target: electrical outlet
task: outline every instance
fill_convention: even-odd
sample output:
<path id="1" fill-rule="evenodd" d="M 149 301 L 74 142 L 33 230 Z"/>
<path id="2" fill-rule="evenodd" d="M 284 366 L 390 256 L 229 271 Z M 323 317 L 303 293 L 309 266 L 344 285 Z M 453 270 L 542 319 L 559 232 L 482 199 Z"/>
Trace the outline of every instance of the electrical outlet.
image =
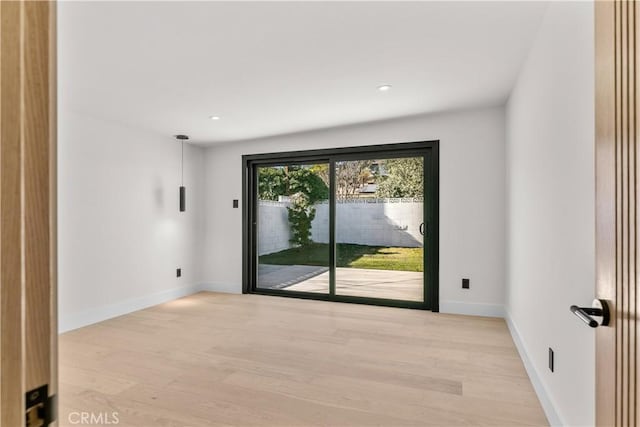
<path id="1" fill-rule="evenodd" d="M 549 359 L 548 364 L 549 362 L 549 368 L 551 372 L 554 372 L 554 352 L 552 348 L 550 348 L 548 349 L 549 353 Z"/>
<path id="2" fill-rule="evenodd" d="M 176 273 L 176 277 L 181 277 L 181 268 L 177 268 Z"/>
<path id="3" fill-rule="evenodd" d="M 469 289 L 470 287 L 470 279 L 466 278 L 463 278 L 462 281 L 462 288 L 465 289 Z"/>

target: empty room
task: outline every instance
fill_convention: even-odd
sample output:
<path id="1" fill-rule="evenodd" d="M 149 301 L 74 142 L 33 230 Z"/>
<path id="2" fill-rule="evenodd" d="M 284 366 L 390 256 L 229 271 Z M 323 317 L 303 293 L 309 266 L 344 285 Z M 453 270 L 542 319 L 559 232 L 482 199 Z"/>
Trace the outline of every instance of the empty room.
<path id="1" fill-rule="evenodd" d="M 297 1 L 2 1 L 0 14 L 0 427 L 98 425 L 151 426 L 638 426 L 638 209 L 638 67 L 640 10 L 634 1 L 609 1 Z"/>

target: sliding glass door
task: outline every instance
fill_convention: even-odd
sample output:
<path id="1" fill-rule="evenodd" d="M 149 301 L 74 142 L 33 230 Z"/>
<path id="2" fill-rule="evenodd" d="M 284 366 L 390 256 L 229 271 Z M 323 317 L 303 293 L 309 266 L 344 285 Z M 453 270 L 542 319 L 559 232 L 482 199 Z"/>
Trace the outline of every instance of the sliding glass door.
<path id="1" fill-rule="evenodd" d="M 402 301 L 424 301 L 424 279 L 423 275 L 424 259 L 423 240 L 424 224 L 423 181 L 424 177 L 423 156 L 400 158 L 380 158 L 337 161 L 335 165 L 336 192 L 335 199 L 335 245 L 336 257 L 335 280 L 335 294 L 339 295 Z"/>
<path id="2" fill-rule="evenodd" d="M 330 286 L 329 269 L 330 265 L 328 209 L 329 191 L 329 163 L 282 163 L 256 167 L 257 183 L 254 206 L 256 210 L 257 228 L 256 236 L 257 244 L 257 289 L 295 291 L 328 294 Z"/>
<path id="3" fill-rule="evenodd" d="M 244 246 L 245 256 L 244 291 L 248 292 L 437 310 L 438 267 L 438 164 L 437 141 L 373 147 L 245 156 L 245 223 Z"/>

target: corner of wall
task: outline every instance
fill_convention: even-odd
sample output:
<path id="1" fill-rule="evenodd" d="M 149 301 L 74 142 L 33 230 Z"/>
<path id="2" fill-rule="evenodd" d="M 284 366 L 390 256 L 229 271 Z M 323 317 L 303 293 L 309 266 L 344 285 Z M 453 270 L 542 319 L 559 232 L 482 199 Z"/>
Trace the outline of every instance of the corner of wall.
<path id="1" fill-rule="evenodd" d="M 61 334 L 76 329 L 137 311 L 174 300 L 197 293 L 204 290 L 205 286 L 200 284 L 195 284 L 171 289 L 140 297 L 132 298 L 112 304 L 102 306 L 70 314 L 61 312 L 59 315 L 58 332 Z"/>

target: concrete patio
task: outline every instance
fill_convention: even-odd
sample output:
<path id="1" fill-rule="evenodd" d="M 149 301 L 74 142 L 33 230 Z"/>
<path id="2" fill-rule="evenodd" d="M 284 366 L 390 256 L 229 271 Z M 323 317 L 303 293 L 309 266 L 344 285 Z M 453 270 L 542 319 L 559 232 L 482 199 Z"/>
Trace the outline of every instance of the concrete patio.
<path id="1" fill-rule="evenodd" d="M 423 301 L 423 272 L 380 270 L 339 267 L 336 270 L 336 295 L 367 297 L 412 301 Z M 258 270 L 258 287 L 265 289 L 284 289 L 294 291 L 325 293 L 329 293 L 329 271 L 328 267 L 297 265 L 280 265 L 260 264 Z"/>

